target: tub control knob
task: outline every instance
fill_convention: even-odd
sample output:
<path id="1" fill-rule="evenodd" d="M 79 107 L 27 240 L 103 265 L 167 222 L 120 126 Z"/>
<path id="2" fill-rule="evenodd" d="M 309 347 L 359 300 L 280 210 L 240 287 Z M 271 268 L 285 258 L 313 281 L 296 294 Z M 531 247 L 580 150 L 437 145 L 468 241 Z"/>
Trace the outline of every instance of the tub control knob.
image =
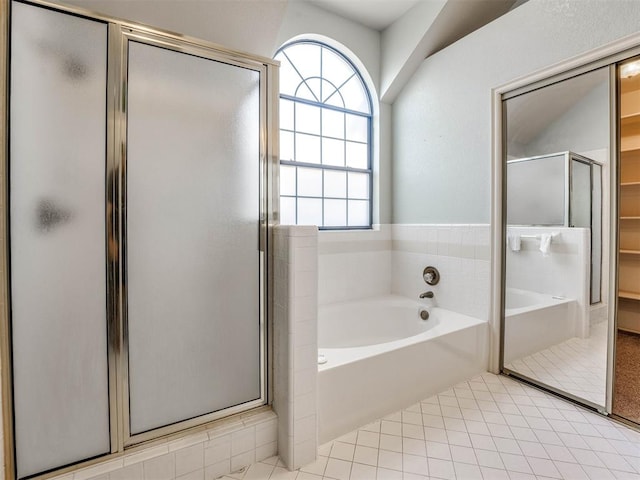
<path id="1" fill-rule="evenodd" d="M 429 312 L 425 309 L 421 309 L 420 312 L 420 316 L 422 320 L 427 320 L 429 317 Z"/>
<path id="2" fill-rule="evenodd" d="M 423 278 L 426 283 L 430 285 L 436 285 L 440 279 L 440 275 L 438 271 L 435 267 L 431 266 L 427 266 L 423 272 Z"/>

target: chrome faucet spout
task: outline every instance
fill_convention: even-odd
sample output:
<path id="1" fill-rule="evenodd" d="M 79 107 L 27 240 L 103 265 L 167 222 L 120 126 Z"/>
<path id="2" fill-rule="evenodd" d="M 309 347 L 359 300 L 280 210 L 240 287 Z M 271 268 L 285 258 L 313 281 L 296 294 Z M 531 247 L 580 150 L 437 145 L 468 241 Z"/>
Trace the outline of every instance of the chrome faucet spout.
<path id="1" fill-rule="evenodd" d="M 434 297 L 434 293 L 432 291 L 428 291 L 419 295 L 420 300 L 421 299 L 428 298 L 432 298 Z"/>

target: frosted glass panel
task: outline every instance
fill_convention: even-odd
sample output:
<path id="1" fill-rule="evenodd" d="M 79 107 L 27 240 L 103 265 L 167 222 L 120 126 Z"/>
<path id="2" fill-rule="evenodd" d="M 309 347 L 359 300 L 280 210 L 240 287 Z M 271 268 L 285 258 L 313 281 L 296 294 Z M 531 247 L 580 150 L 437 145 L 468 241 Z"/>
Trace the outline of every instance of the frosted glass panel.
<path id="1" fill-rule="evenodd" d="M 294 104 L 293 102 L 281 99 L 279 104 L 280 126 L 281 129 L 292 130 L 294 129 Z"/>
<path id="2" fill-rule="evenodd" d="M 350 142 L 346 142 L 346 163 L 348 167 L 364 169 L 368 168 L 368 149 L 366 144 Z"/>
<path id="3" fill-rule="evenodd" d="M 344 82 L 354 75 L 353 68 L 347 62 L 334 52 L 326 48 L 322 49 L 322 73 L 324 78 L 335 87 L 332 89 L 323 89 L 323 101 L 325 101 L 328 97 L 334 93 L 336 88 L 340 87 Z"/>
<path id="4" fill-rule="evenodd" d="M 295 134 L 296 147 L 295 145 L 296 155 L 295 160 L 301 162 L 320 164 L 320 137 L 303 134 Z"/>
<path id="5" fill-rule="evenodd" d="M 346 139 L 362 142 L 367 142 L 368 138 L 368 119 L 364 117 L 346 114 Z"/>
<path id="6" fill-rule="evenodd" d="M 565 176 L 566 155 L 559 155 L 524 161 L 507 162 L 507 223 L 511 225 L 565 225 Z"/>
<path id="7" fill-rule="evenodd" d="M 10 155 L 11 282 L 15 433 L 17 472 L 20 478 L 106 453 L 110 450 L 109 422 L 105 266 L 105 107 L 107 28 L 105 24 L 19 3 L 12 3 Z"/>
<path id="8" fill-rule="evenodd" d="M 323 138 L 322 141 L 323 148 L 322 155 L 322 161 L 324 165 L 340 166 L 344 166 L 345 162 L 345 142 L 341 140 Z"/>
<path id="9" fill-rule="evenodd" d="M 259 287 L 260 269 L 258 245 L 259 205 L 259 72 L 130 41 L 128 81 L 128 307 L 130 407 L 131 433 L 135 434 L 260 398 Z"/>
<path id="10" fill-rule="evenodd" d="M 591 228 L 591 165 L 572 160 L 571 187 L 570 216 L 570 226 Z"/>
<path id="11" fill-rule="evenodd" d="M 322 225 L 322 199 L 315 199 L 299 198 L 297 206 L 298 224 L 301 225 Z"/>
<path id="12" fill-rule="evenodd" d="M 343 139 L 345 134 L 345 115 L 344 113 L 327 109 L 322 109 L 322 120 L 323 136 L 328 137 L 332 137 L 340 139 Z"/>
<path id="13" fill-rule="evenodd" d="M 280 224 L 285 225 L 296 225 L 296 199 L 291 197 L 280 197 Z"/>
<path id="14" fill-rule="evenodd" d="M 321 76 L 320 68 L 321 62 L 321 47 L 317 45 L 313 45 L 302 43 L 288 47 L 286 50 L 286 54 L 294 65 L 299 73 L 299 82 L 303 79 L 317 78 Z M 319 91 L 314 92 L 319 102 L 320 96 Z"/>
<path id="15" fill-rule="evenodd" d="M 283 160 L 291 161 L 295 160 L 294 151 L 294 133 L 287 132 L 280 130 L 280 159 Z"/>
<path id="16" fill-rule="evenodd" d="M 340 90 L 340 92 L 345 100 L 347 109 L 365 113 L 370 113 L 369 104 L 363 84 L 359 77 L 354 75 Z"/>
<path id="17" fill-rule="evenodd" d="M 291 166 L 281 165 L 280 168 L 280 195 L 296 195 L 296 167 Z"/>
<path id="18" fill-rule="evenodd" d="M 324 197 L 346 197 L 346 172 L 342 171 L 336 171 L 326 170 L 324 173 Z"/>
<path id="19" fill-rule="evenodd" d="M 315 168 L 298 168 L 298 196 L 311 196 L 318 197 L 322 196 L 322 170 Z"/>
<path id="20" fill-rule="evenodd" d="M 347 216 L 346 213 L 347 201 L 345 200 L 326 199 L 324 202 L 324 226 L 342 226 L 346 225 Z"/>
<path id="21" fill-rule="evenodd" d="M 368 226 L 370 221 L 369 208 L 369 202 L 365 201 L 351 201 L 351 199 L 348 203 L 348 226 Z"/>
<path id="22" fill-rule="evenodd" d="M 298 102 L 295 106 L 295 123 L 297 131 L 307 133 L 318 135 L 320 134 L 320 115 L 321 111 L 319 107 L 307 105 Z"/>
<path id="23" fill-rule="evenodd" d="M 350 198 L 366 199 L 368 198 L 369 182 L 370 175 L 362 173 L 354 173 L 350 172 L 348 175 L 348 194 Z"/>

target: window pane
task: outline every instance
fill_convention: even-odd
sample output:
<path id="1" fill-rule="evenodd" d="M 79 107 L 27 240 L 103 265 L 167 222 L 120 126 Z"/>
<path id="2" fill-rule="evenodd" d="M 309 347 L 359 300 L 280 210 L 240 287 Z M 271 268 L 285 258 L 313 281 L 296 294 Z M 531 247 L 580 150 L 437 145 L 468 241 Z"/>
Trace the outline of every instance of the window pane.
<path id="1" fill-rule="evenodd" d="M 364 169 L 368 169 L 368 149 L 366 144 L 349 142 L 346 142 L 346 163 L 347 167 Z"/>
<path id="2" fill-rule="evenodd" d="M 320 164 L 320 137 L 303 134 L 295 134 L 296 142 L 296 154 L 295 161 Z"/>
<path id="3" fill-rule="evenodd" d="M 294 103 L 287 100 L 281 99 L 279 107 L 280 111 L 280 129 L 293 130 L 294 128 Z"/>
<path id="4" fill-rule="evenodd" d="M 298 198 L 298 225 L 322 225 L 322 200 L 319 199 Z"/>
<path id="5" fill-rule="evenodd" d="M 344 152 L 345 148 L 345 142 L 341 140 L 338 140 L 323 138 L 322 143 L 323 147 L 322 156 L 322 163 L 325 165 L 340 166 L 344 166 L 345 154 Z"/>
<path id="6" fill-rule="evenodd" d="M 345 113 L 327 109 L 322 109 L 322 126 L 323 136 L 325 136 L 343 139 L 345 134 Z"/>
<path id="7" fill-rule="evenodd" d="M 353 68 L 343 59 L 337 54 L 331 50 L 323 47 L 322 54 L 322 77 L 333 84 L 335 89 L 339 87 L 354 74 Z M 329 91 L 323 90 L 323 102 L 334 91 Z"/>
<path id="8" fill-rule="evenodd" d="M 294 153 L 294 135 L 289 132 L 280 131 L 280 160 L 288 160 L 292 161 L 295 160 Z"/>
<path id="9" fill-rule="evenodd" d="M 300 82 L 295 91 L 293 95 L 299 98 L 301 98 L 316 102 L 318 101 L 316 96 L 312 93 L 308 85 L 304 82 Z"/>
<path id="10" fill-rule="evenodd" d="M 279 73 L 279 77 L 280 93 L 287 95 L 294 95 L 299 84 L 302 80 L 289 61 L 281 52 L 275 58 L 281 62 Z"/>
<path id="11" fill-rule="evenodd" d="M 349 172 L 348 177 L 348 194 L 349 198 L 368 199 L 369 197 L 368 193 L 369 191 L 369 174 L 365 173 L 357 173 Z"/>
<path id="12" fill-rule="evenodd" d="M 296 203 L 295 197 L 280 197 L 280 225 L 295 225 L 296 223 L 295 213 Z"/>
<path id="13" fill-rule="evenodd" d="M 337 171 L 325 170 L 324 175 L 324 197 L 346 197 L 346 172 L 342 171 Z"/>
<path id="14" fill-rule="evenodd" d="M 346 135 L 347 139 L 357 141 L 364 142 L 368 142 L 368 119 L 365 117 L 354 115 L 346 114 Z"/>
<path id="15" fill-rule="evenodd" d="M 348 226 L 370 226 L 369 219 L 370 219 L 369 212 L 369 202 L 360 200 L 350 200 L 348 203 Z"/>
<path id="16" fill-rule="evenodd" d="M 324 226 L 346 226 L 346 200 L 338 200 L 328 199 L 324 201 Z"/>
<path id="17" fill-rule="evenodd" d="M 345 108 L 345 102 L 343 97 L 339 90 L 338 92 L 332 94 L 326 99 L 324 103 L 327 105 L 329 105 L 341 108 Z"/>
<path id="18" fill-rule="evenodd" d="M 307 196 L 322 197 L 322 170 L 317 168 L 298 168 L 298 196 Z"/>
<path id="19" fill-rule="evenodd" d="M 295 108 L 296 115 L 295 120 L 296 131 L 301 132 L 319 135 L 320 133 L 320 113 L 321 111 L 319 107 L 307 105 L 302 103 L 296 103 Z"/>
<path id="20" fill-rule="evenodd" d="M 346 108 L 352 110 L 365 113 L 370 113 L 369 105 L 365 90 L 359 77 L 354 75 L 340 90 L 344 98 Z"/>
<path id="21" fill-rule="evenodd" d="M 321 47 L 318 45 L 313 45 L 301 43 L 292 45 L 286 48 L 286 55 L 295 66 L 300 75 L 305 79 L 316 77 L 316 78 L 320 77 L 320 53 Z M 316 101 L 320 101 L 320 93 L 318 88 L 318 91 L 313 91 L 317 98 Z"/>
<path id="22" fill-rule="evenodd" d="M 280 195 L 289 195 L 296 196 L 296 167 L 284 165 L 280 165 Z"/>

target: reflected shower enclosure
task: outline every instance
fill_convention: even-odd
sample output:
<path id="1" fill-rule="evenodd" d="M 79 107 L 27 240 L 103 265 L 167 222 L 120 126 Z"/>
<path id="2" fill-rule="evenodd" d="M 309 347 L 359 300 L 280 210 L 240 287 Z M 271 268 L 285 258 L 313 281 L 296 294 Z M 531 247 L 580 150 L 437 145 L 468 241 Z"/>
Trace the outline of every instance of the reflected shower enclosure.
<path id="1" fill-rule="evenodd" d="M 267 260 L 273 164 L 273 112 L 277 111 L 276 62 L 230 51 L 192 39 L 89 14 L 84 10 L 11 1 L 9 157 L 9 279 L 10 316 L 2 327 L 11 334 L 2 348 L 11 352 L 3 366 L 7 475 L 21 479 L 92 461 L 132 446 L 266 404 Z"/>

